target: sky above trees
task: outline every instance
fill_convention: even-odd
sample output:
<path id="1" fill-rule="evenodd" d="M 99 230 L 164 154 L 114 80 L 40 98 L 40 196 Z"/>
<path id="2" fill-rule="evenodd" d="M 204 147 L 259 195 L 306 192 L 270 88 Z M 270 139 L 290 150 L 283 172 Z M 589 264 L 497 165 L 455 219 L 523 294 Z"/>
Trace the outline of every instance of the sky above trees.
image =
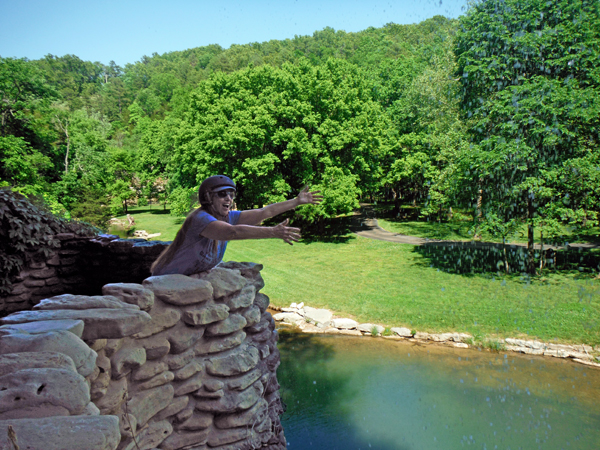
<path id="1" fill-rule="evenodd" d="M 40 0 L 20 0 L 16 2 L 0 2 L 0 57 L 39 59 L 48 54 L 58 55 L 73 54 L 84 60 L 101 62 L 107 65 L 112 59 L 121 66 L 138 61 L 145 55 L 175 51 L 217 43 L 226 49 L 229 45 L 290 38 L 296 35 L 311 35 L 315 31 L 328 27 L 354 33 L 369 27 L 380 27 L 390 22 L 401 24 L 417 23 L 435 15 L 456 18 L 465 12 L 467 0 L 327 0 L 227 0 L 217 1 L 195 0 L 173 0 L 169 2 L 150 0 L 83 2 L 76 0 L 63 0 L 59 3 Z"/>

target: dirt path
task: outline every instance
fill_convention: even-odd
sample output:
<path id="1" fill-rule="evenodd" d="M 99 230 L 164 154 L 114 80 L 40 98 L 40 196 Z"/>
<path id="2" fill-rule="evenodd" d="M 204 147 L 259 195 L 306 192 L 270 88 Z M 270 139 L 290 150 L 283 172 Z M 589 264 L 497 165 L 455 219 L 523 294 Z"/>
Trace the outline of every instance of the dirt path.
<path id="1" fill-rule="evenodd" d="M 390 232 L 380 227 L 376 218 L 373 207 L 369 204 L 361 204 L 359 212 L 354 216 L 353 220 L 352 231 L 356 234 L 366 238 L 391 242 L 419 245 L 456 246 L 475 248 L 494 247 L 502 248 L 502 244 L 498 243 L 477 241 L 458 241 L 430 239 L 404 235 Z M 600 248 L 600 243 L 573 243 L 566 246 L 552 246 L 547 244 L 543 245 L 545 249 L 576 248 L 583 248 L 587 249 Z M 510 243 L 509 246 L 527 247 L 526 243 Z M 535 244 L 535 249 L 540 249 L 540 244 Z"/>

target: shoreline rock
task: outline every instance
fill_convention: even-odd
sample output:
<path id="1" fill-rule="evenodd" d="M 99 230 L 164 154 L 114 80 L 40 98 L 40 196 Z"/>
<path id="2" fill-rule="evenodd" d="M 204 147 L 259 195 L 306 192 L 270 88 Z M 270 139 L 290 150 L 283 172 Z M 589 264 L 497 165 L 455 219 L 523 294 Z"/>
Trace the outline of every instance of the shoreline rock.
<path id="1" fill-rule="evenodd" d="M 366 336 L 381 337 L 392 340 L 408 340 L 425 344 L 447 345 L 457 348 L 471 348 L 476 347 L 473 336 L 467 333 L 448 332 L 442 333 L 430 333 L 410 330 L 404 327 L 394 327 L 390 328 L 391 335 L 383 335 L 386 328 L 381 325 L 369 323 L 360 323 L 348 318 L 336 318 L 329 310 L 312 308 L 303 304 L 292 303 L 290 307 L 284 308 L 268 306 L 274 312 L 273 319 L 284 326 L 292 326 L 305 333 L 320 334 L 339 334 L 357 336 Z M 585 344 L 555 344 L 538 341 L 512 338 L 501 338 L 494 342 L 499 346 L 503 346 L 499 350 L 511 351 L 531 355 L 546 356 L 562 358 L 570 358 L 574 362 L 600 368 L 600 346 L 593 347 Z"/>

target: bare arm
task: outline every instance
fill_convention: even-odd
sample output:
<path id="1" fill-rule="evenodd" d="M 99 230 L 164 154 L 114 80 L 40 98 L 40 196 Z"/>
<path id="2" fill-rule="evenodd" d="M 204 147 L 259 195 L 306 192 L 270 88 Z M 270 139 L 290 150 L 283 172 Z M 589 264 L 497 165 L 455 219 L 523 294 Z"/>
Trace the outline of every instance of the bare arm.
<path id="1" fill-rule="evenodd" d="M 216 221 L 209 223 L 200 235 L 213 240 L 227 241 L 231 240 L 254 239 L 259 239 L 278 238 L 291 245 L 300 239 L 300 229 L 286 226 L 290 221 L 286 220 L 274 227 L 267 227 L 247 225 L 242 224 L 232 225 L 223 221 Z"/>
<path id="2" fill-rule="evenodd" d="M 319 195 L 320 191 L 309 192 L 307 185 L 296 198 L 282 202 L 271 204 L 259 209 L 242 211 L 240 215 L 238 223 L 242 225 L 258 225 L 267 219 L 275 216 L 304 204 L 319 204 L 323 197 Z"/>

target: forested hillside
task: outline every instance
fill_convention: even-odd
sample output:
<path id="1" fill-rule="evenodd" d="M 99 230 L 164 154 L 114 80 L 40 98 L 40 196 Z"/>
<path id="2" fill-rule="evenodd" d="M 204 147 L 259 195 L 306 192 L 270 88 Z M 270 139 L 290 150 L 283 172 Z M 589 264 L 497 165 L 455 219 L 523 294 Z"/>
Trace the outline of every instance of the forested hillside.
<path id="1" fill-rule="evenodd" d="M 83 61 L 74 55 L 52 56 L 37 60 L 0 58 L 0 184 L 28 195 L 42 197 L 54 212 L 103 226 L 110 216 L 150 201 L 166 202 L 174 214 L 184 215 L 191 206 L 192 194 L 204 177 L 217 173 L 228 173 L 240 184 L 238 207 L 247 208 L 291 197 L 307 183 L 324 190 L 324 204 L 303 210 L 305 220 L 320 221 L 355 209 L 360 199 L 381 199 L 422 204 L 421 213 L 433 218 L 444 218 L 451 207 L 463 206 L 471 211 L 476 226 L 504 238 L 523 222 L 532 230 L 541 227 L 549 237 L 562 225 L 595 226 L 600 203 L 600 17 L 598 1 L 486 0 L 473 5 L 466 15 L 455 21 L 438 16 L 415 25 L 388 25 L 355 33 L 326 29 L 292 39 L 233 46 L 227 49 L 214 45 L 145 57 L 124 67 Z"/>

